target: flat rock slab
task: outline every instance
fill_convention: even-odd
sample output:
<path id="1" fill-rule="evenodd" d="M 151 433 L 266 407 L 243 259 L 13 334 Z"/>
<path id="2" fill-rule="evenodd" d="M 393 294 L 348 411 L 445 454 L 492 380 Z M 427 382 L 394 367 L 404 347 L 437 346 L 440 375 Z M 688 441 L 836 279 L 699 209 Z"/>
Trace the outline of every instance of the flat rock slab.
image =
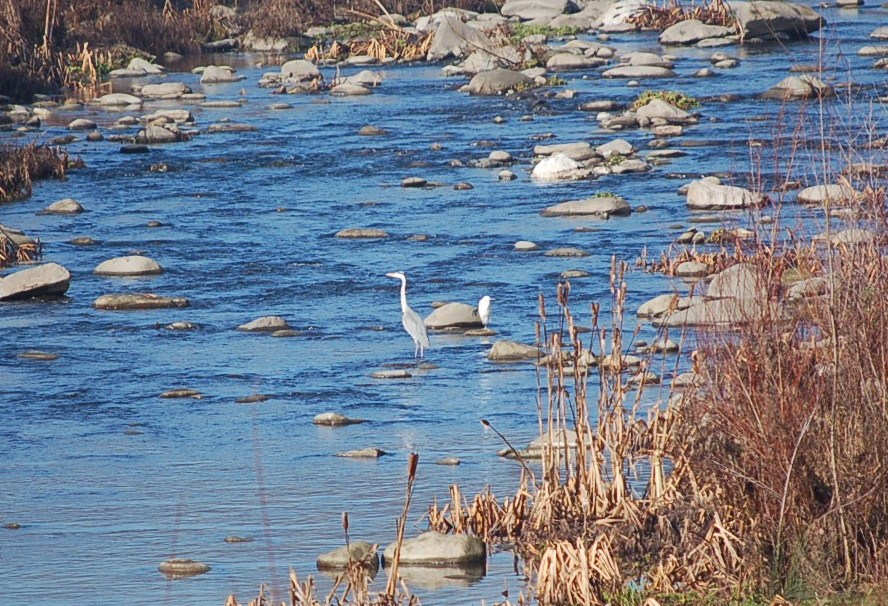
<path id="1" fill-rule="evenodd" d="M 84 207 L 77 201 L 71 198 L 65 198 L 51 204 L 41 211 L 41 214 L 58 214 L 63 215 L 84 213 Z"/>
<path id="2" fill-rule="evenodd" d="M 167 391 L 160 394 L 159 397 L 165 399 L 177 399 L 184 398 L 201 399 L 202 395 L 198 390 L 181 388 Z"/>
<path id="3" fill-rule="evenodd" d="M 208 572 L 212 569 L 209 565 L 189 559 L 177 558 L 163 561 L 157 568 L 162 573 L 173 578 L 181 578 L 203 574 Z"/>
<path id="4" fill-rule="evenodd" d="M 373 372 L 370 376 L 376 379 L 407 379 L 412 378 L 412 374 L 404 370 L 382 370 Z"/>
<path id="5" fill-rule="evenodd" d="M 254 394 L 246 396 L 235 399 L 235 403 L 242 404 L 260 403 L 269 400 L 271 396 L 264 394 Z"/>
<path id="6" fill-rule="evenodd" d="M 338 453 L 334 456 L 346 458 L 377 458 L 390 454 L 380 449 L 371 447 L 372 448 L 366 448 Z"/>
<path id="7" fill-rule="evenodd" d="M 557 204 L 544 209 L 541 214 L 548 217 L 555 216 L 590 216 L 608 217 L 612 215 L 623 216 L 631 214 L 631 207 L 624 199 L 614 196 L 596 196 L 587 199 L 569 201 Z"/>
<path id="8" fill-rule="evenodd" d="M 588 252 L 582 249 L 574 247 L 560 247 L 548 251 L 544 253 L 544 256 L 551 257 L 585 257 L 590 256 Z"/>
<path id="9" fill-rule="evenodd" d="M 477 537 L 466 535 L 453 535 L 434 532 L 426 532 L 414 538 L 404 540 L 401 546 L 400 555 L 400 563 L 404 565 L 435 566 L 445 566 L 457 564 L 465 564 L 482 563 L 486 557 L 486 547 L 484 542 Z M 391 562 L 394 556 L 395 544 L 389 544 L 384 552 L 385 562 Z"/>
<path id="10" fill-rule="evenodd" d="M 363 228 L 349 228 L 338 231 L 334 236 L 338 238 L 355 239 L 380 239 L 389 237 L 389 233 L 381 229 Z"/>
<path id="11" fill-rule="evenodd" d="M 263 316 L 240 326 L 236 330 L 248 332 L 272 332 L 291 329 L 288 323 L 282 316 Z"/>
<path id="12" fill-rule="evenodd" d="M 139 310 L 188 307 L 190 303 L 188 299 L 183 297 L 167 297 L 149 293 L 128 293 L 126 294 L 110 294 L 101 296 L 94 301 L 93 308 L 103 310 Z"/>
<path id="13" fill-rule="evenodd" d="M 602 76 L 610 78 L 644 78 L 675 77 L 675 72 L 668 68 L 653 66 L 620 66 L 603 71 Z"/>
<path id="14" fill-rule="evenodd" d="M 67 269 L 57 263 L 48 263 L 19 271 L 7 276 L 0 281 L 0 301 L 8 301 L 21 300 L 38 297 L 57 297 L 63 295 L 69 288 L 71 276 Z"/>
<path id="15" fill-rule="evenodd" d="M 28 350 L 17 355 L 18 358 L 25 359 L 43 361 L 53 361 L 59 359 L 60 355 L 53 353 L 35 350 Z"/>
<path id="16" fill-rule="evenodd" d="M 350 418 L 341 414 L 333 412 L 326 412 L 317 415 L 314 417 L 312 422 L 316 425 L 329 426 L 346 426 L 348 425 L 364 423 L 365 419 L 360 419 Z"/>

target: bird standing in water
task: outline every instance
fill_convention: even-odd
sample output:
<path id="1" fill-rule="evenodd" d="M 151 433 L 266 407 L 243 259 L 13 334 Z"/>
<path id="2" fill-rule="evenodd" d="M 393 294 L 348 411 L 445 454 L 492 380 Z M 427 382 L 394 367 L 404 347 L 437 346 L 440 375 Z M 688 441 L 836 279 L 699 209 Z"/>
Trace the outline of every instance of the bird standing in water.
<path id="1" fill-rule="evenodd" d="M 390 272 L 385 276 L 401 280 L 401 285 L 400 296 L 402 312 L 402 323 L 406 332 L 410 335 L 414 342 L 415 346 L 415 352 L 414 357 L 423 357 L 425 349 L 429 348 L 430 344 L 425 325 L 421 317 L 408 306 L 406 295 L 406 277 L 404 273 L 400 272 Z"/>
<path id="2" fill-rule="evenodd" d="M 488 296 L 484 296 L 479 301 L 477 308 L 479 317 L 484 327 L 487 328 L 490 318 L 492 297 Z"/>

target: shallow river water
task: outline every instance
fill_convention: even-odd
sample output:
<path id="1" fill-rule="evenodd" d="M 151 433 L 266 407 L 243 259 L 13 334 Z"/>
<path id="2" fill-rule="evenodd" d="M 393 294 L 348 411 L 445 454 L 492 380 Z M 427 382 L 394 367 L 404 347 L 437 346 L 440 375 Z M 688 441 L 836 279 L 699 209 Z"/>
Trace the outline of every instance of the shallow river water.
<path id="1" fill-rule="evenodd" d="M 216 100 L 247 97 L 243 108 L 191 108 L 201 130 L 223 118 L 256 126 L 256 132 L 201 135 L 186 143 L 153 147 L 147 155 L 122 155 L 118 144 L 75 142 L 67 148 L 87 164 L 63 182 L 41 182 L 29 200 L 0 207 L 0 221 L 42 238 L 46 260 L 64 264 L 74 275 L 68 295 L 60 301 L 4 304 L 0 312 L 0 483 L 0 523 L 19 522 L 19 530 L 0 530 L 0 604 L 220 604 L 231 591 L 244 601 L 267 581 L 281 599 L 289 566 L 306 575 L 320 552 L 343 545 L 340 514 L 349 511 L 352 538 L 388 544 L 403 500 L 407 453 L 419 452 L 420 467 L 407 536 L 423 531 L 426 506 L 457 482 L 468 496 L 489 485 L 499 495 L 515 489 L 520 467 L 495 455 L 503 443 L 478 421 L 486 417 L 516 445 L 536 436 L 536 374 L 531 364 L 496 365 L 484 357 L 494 339 L 434 334 L 426 359 L 439 367 L 400 381 L 373 380 L 368 374 L 390 364 L 412 364 L 413 345 L 401 329 L 397 283 L 383 274 L 399 269 L 408 273 L 410 306 L 425 316 L 436 299 L 475 303 L 484 294 L 495 296 L 491 326 L 504 338 L 533 342 L 539 291 L 553 300 L 559 272 L 578 267 L 593 275 L 573 282 L 574 312 L 588 326 L 590 302 L 607 300 L 611 255 L 633 262 L 646 248 L 658 256 L 692 217 L 676 188 L 703 173 L 734 173 L 739 185 L 747 185 L 749 138 L 770 143 L 772 123 L 785 106 L 753 98 L 788 75 L 789 65 L 816 63 L 823 45 L 831 81 L 861 83 L 855 114 L 871 113 L 884 134 L 886 107 L 869 103 L 886 92 L 886 72 L 872 69 L 873 59 L 855 55 L 871 30 L 888 22 L 888 10 L 870 7 L 851 11 L 823 10 L 831 25 L 810 42 L 722 50 L 741 59 L 741 66 L 705 80 L 692 77 L 714 51 L 672 48 L 679 77 L 634 88 L 587 71 L 562 74 L 578 97 L 531 109 L 529 101 L 464 96 L 435 64 L 385 67 L 386 82 L 368 97 L 276 96 L 256 86 L 268 57 L 218 55 L 210 60 L 239 66 L 243 83 L 202 87 L 190 72 L 169 74 Z M 674 141 L 687 154 L 647 173 L 552 185 L 536 185 L 528 179 L 535 134 L 554 133 L 551 143 L 585 140 L 597 145 L 622 136 L 645 153 L 650 130 L 605 133 L 578 104 L 598 98 L 629 102 L 646 87 L 675 89 L 697 97 L 736 92 L 737 101 L 703 103 L 701 123 Z M 483 579 L 449 578 L 411 584 L 426 604 L 476 604 L 522 588 L 509 554 L 498 554 Z M 604 221 L 540 217 L 542 207 L 610 190 L 650 211 Z M 101 294 L 132 291 L 189 297 L 187 309 L 119 312 L 95 311 L 90 303 Z M 158 277 L 127 279 L 94 276 L 91 270 L 104 259 L 134 253 L 150 255 L 168 270 Z M 516 155 L 518 180 L 499 183 L 496 169 L 451 168 L 449 162 L 485 157 L 494 148 Z M 57 114 L 37 136 L 43 140 L 62 134 L 71 118 L 89 117 L 107 134 L 120 114 L 87 106 L 83 111 Z M 282 339 L 236 332 L 237 325 L 271 314 L 284 316 L 301 335 Z M 213 566 L 206 575 L 171 582 L 156 570 L 162 559 L 190 557 Z M 630 275 L 629 308 L 673 287 L 663 276 L 635 272 Z M 73 217 L 37 215 L 37 211 L 63 196 L 76 198 L 89 212 Z M 332 429 L 312 426 L 311 417 L 326 410 L 369 420 L 364 424 Z M 626 34 L 610 39 L 618 50 L 661 50 L 654 34 Z M 387 229 L 390 238 L 370 241 L 336 239 L 333 234 L 346 226 Z M 392 454 L 371 461 L 336 458 L 332 454 L 372 445 Z M 592 254 L 579 260 L 544 257 L 542 251 L 558 246 L 581 246 Z M 159 400 L 159 393 L 183 386 L 201 391 L 203 399 Z M 430 189 L 402 189 L 401 179 L 414 175 L 449 185 Z M 17 359 L 27 348 L 53 351 L 61 357 L 51 362 Z M 366 123 L 387 129 L 387 137 L 362 137 L 356 133 Z M 157 329 L 174 320 L 198 323 L 195 332 Z M 262 404 L 237 404 L 234 399 L 257 392 L 272 396 Z M 517 239 L 537 242 L 541 252 L 515 252 Z M 462 459 L 458 468 L 431 464 L 446 455 Z M 69 243 L 80 234 L 100 241 L 91 248 Z M 724 216 L 728 225 L 746 224 L 744 212 Z M 252 537 L 251 543 L 226 544 L 228 534 Z M 150 164 L 169 163 L 172 173 L 149 172 Z M 449 187 L 460 180 L 475 185 L 469 192 Z M 288 111 L 268 108 L 281 100 L 294 104 Z M 144 112 L 180 103 L 150 102 Z M 793 117 L 802 105 L 785 107 Z"/>

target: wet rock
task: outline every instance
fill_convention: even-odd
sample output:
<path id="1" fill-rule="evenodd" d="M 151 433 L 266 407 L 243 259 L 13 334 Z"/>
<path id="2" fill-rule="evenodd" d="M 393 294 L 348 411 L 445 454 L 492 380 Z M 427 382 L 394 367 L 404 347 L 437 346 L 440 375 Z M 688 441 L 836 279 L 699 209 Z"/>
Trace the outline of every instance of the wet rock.
<path id="1" fill-rule="evenodd" d="M 316 415 L 312 421 L 315 425 L 332 426 L 343 426 L 363 423 L 366 421 L 362 419 L 354 419 L 338 413 L 332 412 L 327 412 Z"/>
<path id="2" fill-rule="evenodd" d="M 480 95 L 498 95 L 517 88 L 529 86 L 533 84 L 533 80 L 520 72 L 499 68 L 492 70 L 478 73 L 471 80 L 468 85 L 464 86 L 462 90 L 471 94 Z"/>
<path id="3" fill-rule="evenodd" d="M 182 399 L 186 398 L 199 399 L 203 399 L 201 394 L 198 390 L 181 388 L 167 391 L 160 394 L 159 397 L 165 399 Z"/>
<path id="4" fill-rule="evenodd" d="M 362 136 L 386 136 L 390 133 L 384 129 L 372 125 L 368 125 L 363 127 L 359 130 L 358 134 Z"/>
<path id="5" fill-rule="evenodd" d="M 382 370 L 380 371 L 376 371 L 371 374 L 371 378 L 380 379 L 407 379 L 412 378 L 412 374 L 405 370 Z"/>
<path id="6" fill-rule="evenodd" d="M 127 293 L 125 294 L 110 294 L 101 296 L 94 301 L 93 308 L 103 310 L 139 310 L 188 307 L 190 303 L 186 297 L 169 297 L 148 293 Z"/>
<path id="7" fill-rule="evenodd" d="M 263 316 L 240 326 L 236 330 L 248 332 L 271 332 L 279 330 L 289 329 L 291 327 L 284 318 L 279 316 Z"/>
<path id="8" fill-rule="evenodd" d="M 461 460 L 456 457 L 445 457 L 434 462 L 435 465 L 448 466 L 457 466 L 461 464 Z"/>
<path id="9" fill-rule="evenodd" d="M 48 263 L 15 272 L 0 280 L 0 301 L 8 301 L 21 300 L 38 297 L 57 297 L 63 295 L 69 288 L 71 276 L 67 269 L 57 263 Z"/>
<path id="10" fill-rule="evenodd" d="M 178 321 L 163 326 L 164 329 L 171 330 L 179 331 L 186 330 L 194 330 L 200 327 L 198 325 L 190 322 Z"/>
<path id="11" fill-rule="evenodd" d="M 345 83 L 361 86 L 367 88 L 372 88 L 380 86 L 383 82 L 384 78 L 380 72 L 376 72 L 369 70 L 362 70 L 356 74 L 349 76 L 345 79 Z"/>
<path id="12" fill-rule="evenodd" d="M 787 37 L 794 38 L 801 38 L 818 30 L 826 24 L 825 20 L 810 7 L 790 2 L 763 0 L 758 0 L 754 2 L 742 2 L 734 0 L 730 3 L 741 35 L 745 39 L 755 38 L 770 39 Z"/>
<path id="13" fill-rule="evenodd" d="M 87 142 L 99 142 L 104 140 L 104 136 L 100 133 L 96 131 L 92 131 L 86 137 Z"/>
<path id="14" fill-rule="evenodd" d="M 83 236 L 79 237 L 75 237 L 69 242 L 74 245 L 83 246 L 90 246 L 98 244 L 98 241 L 90 237 Z"/>
<path id="15" fill-rule="evenodd" d="M 424 321 L 426 327 L 432 329 L 463 328 L 482 328 L 483 324 L 475 307 L 463 303 L 455 302 L 450 302 L 434 310 Z"/>
<path id="16" fill-rule="evenodd" d="M 238 75 L 233 68 L 226 66 L 209 65 L 205 68 L 200 79 L 200 84 L 213 84 L 230 83 L 239 81 L 245 79 L 246 76 Z"/>
<path id="17" fill-rule="evenodd" d="M 497 176 L 499 181 L 511 181 L 517 179 L 517 175 L 510 170 L 506 169 L 500 171 Z"/>
<path id="18" fill-rule="evenodd" d="M 552 71 L 588 70 L 605 64 L 607 60 L 596 57 L 589 57 L 572 53 L 558 53 L 549 58 L 546 64 L 547 70 Z"/>
<path id="19" fill-rule="evenodd" d="M 67 215 L 83 213 L 85 209 L 79 202 L 71 198 L 65 198 L 51 204 L 41 211 L 41 214 L 50 214 Z"/>
<path id="20" fill-rule="evenodd" d="M 703 302 L 704 298 L 700 296 L 688 297 L 689 296 L 681 297 L 676 294 L 670 293 L 657 296 L 642 304 L 637 311 L 637 316 L 645 318 L 650 318 L 659 317 L 669 313 L 670 309 L 674 311 L 679 310 L 686 309 L 691 306 Z"/>
<path id="21" fill-rule="evenodd" d="M 126 68 L 110 71 L 111 78 L 118 77 L 138 77 L 150 75 L 159 75 L 164 73 L 165 69 L 163 66 L 155 64 L 138 57 L 132 58 Z"/>
<path id="22" fill-rule="evenodd" d="M 700 21 L 694 19 L 682 21 L 669 27 L 660 34 L 659 41 L 661 44 L 670 46 L 692 45 L 700 41 L 711 38 L 721 38 L 733 34 L 734 30 L 726 27 L 714 25 L 707 25 Z"/>
<path id="23" fill-rule="evenodd" d="M 515 242 L 514 247 L 515 251 L 526 252 L 539 250 L 539 247 L 535 242 L 522 240 Z"/>
<path id="24" fill-rule="evenodd" d="M 281 330 L 276 330 L 271 333 L 270 337 L 281 338 L 286 338 L 299 336 L 300 332 L 290 329 L 283 329 Z"/>
<path id="25" fill-rule="evenodd" d="M 655 66 L 635 66 L 629 65 L 627 66 L 620 66 L 609 69 L 603 72 L 602 76 L 610 78 L 647 78 L 674 77 L 676 73 L 672 70 L 667 68 Z"/>
<path id="26" fill-rule="evenodd" d="M 129 144 L 121 147 L 120 152 L 124 154 L 136 154 L 147 153 L 151 150 L 145 145 L 143 144 Z"/>
<path id="27" fill-rule="evenodd" d="M 805 204 L 824 204 L 828 202 L 833 203 L 846 204 L 854 201 L 858 194 L 851 188 L 846 185 L 836 184 L 810 186 L 798 192 L 797 197 L 797 202 Z"/>
<path id="28" fill-rule="evenodd" d="M 428 181 L 425 179 L 417 177 L 409 177 L 402 180 L 401 187 L 405 188 L 409 188 L 424 187 L 428 185 Z"/>
<path id="29" fill-rule="evenodd" d="M 158 567 L 158 571 L 172 578 L 181 578 L 199 575 L 209 572 L 211 568 L 209 565 L 189 559 L 176 558 L 163 561 Z"/>
<path id="30" fill-rule="evenodd" d="M 760 205 L 763 201 L 762 196 L 742 188 L 711 183 L 701 179 L 690 184 L 687 193 L 687 206 L 692 209 L 719 209 L 746 208 Z"/>
<path id="31" fill-rule="evenodd" d="M 378 458 L 390 454 L 380 449 L 371 447 L 367 448 L 337 453 L 334 456 L 346 458 Z"/>
<path id="32" fill-rule="evenodd" d="M 465 191 L 474 189 L 474 186 L 472 184 L 465 182 L 461 182 L 454 184 L 453 189 L 457 191 Z"/>
<path id="33" fill-rule="evenodd" d="M 482 563 L 486 557 L 486 547 L 483 541 L 476 537 L 468 535 L 453 535 L 434 532 L 426 532 L 414 538 L 404 540 L 401 546 L 400 555 L 400 563 L 404 565 L 420 565 L 431 566 L 453 564 L 461 564 Z M 390 562 L 394 555 L 395 545 L 390 543 L 384 552 L 385 562 Z"/>
<path id="34" fill-rule="evenodd" d="M 180 123 L 191 123 L 195 121 L 192 114 L 188 109 L 162 109 L 149 114 L 141 116 L 141 121 L 150 123 L 157 121 Z"/>
<path id="35" fill-rule="evenodd" d="M 465 331 L 464 335 L 474 337 L 486 337 L 498 335 L 497 331 L 484 327 L 486 328 L 470 329 Z"/>
<path id="36" fill-rule="evenodd" d="M 551 206 L 542 211 L 542 216 L 554 216 L 589 215 L 607 218 L 612 215 L 623 216 L 631 214 L 631 207 L 624 199 L 614 196 L 594 196 L 586 199 L 569 201 Z"/>
<path id="37" fill-rule="evenodd" d="M 379 566 L 379 560 L 376 550 L 376 546 L 366 542 L 360 541 L 351 541 L 348 546 L 344 546 L 322 554 L 317 557 L 316 564 L 318 570 L 346 570 L 352 561 L 364 562 L 370 565 L 371 570 L 377 570 Z"/>
<path id="38" fill-rule="evenodd" d="M 142 99 L 134 95 L 123 93 L 110 93 L 99 98 L 95 101 L 100 105 L 105 106 L 141 106 L 143 102 Z"/>
<path id="39" fill-rule="evenodd" d="M 13 522 L 9 522 L 11 523 L 6 523 L 1 526 L 5 529 L 10 530 L 16 530 L 21 529 L 21 525 L 17 523 Z"/>
<path id="40" fill-rule="evenodd" d="M 140 93 L 143 97 L 153 99 L 175 99 L 181 97 L 182 95 L 192 93 L 191 88 L 185 84 L 180 82 L 163 82 L 165 83 L 150 84 L 146 85 L 141 88 Z"/>
<path id="41" fill-rule="evenodd" d="M 834 94 L 832 89 L 821 80 L 811 75 L 806 74 L 800 77 L 796 76 L 789 76 L 760 96 L 764 99 L 781 100 L 811 99 L 831 96 Z"/>
<path id="42" fill-rule="evenodd" d="M 390 237 L 389 236 L 388 232 L 380 229 L 364 228 L 349 228 L 338 231 L 334 236 L 338 238 L 355 239 L 377 239 Z"/>
<path id="43" fill-rule="evenodd" d="M 212 124 L 206 131 L 211 134 L 218 133 L 237 133 L 252 132 L 258 129 L 254 126 L 240 123 L 228 122 Z"/>
<path id="44" fill-rule="evenodd" d="M 563 279 L 577 279 L 589 277 L 593 274 L 586 271 L 577 269 L 572 269 L 561 272 L 560 277 Z"/>
<path id="45" fill-rule="evenodd" d="M 115 276 L 129 276 L 156 275 L 164 272 L 164 268 L 156 261 L 148 257 L 135 255 L 110 259 L 101 263 L 95 268 L 93 273 L 100 275 Z"/>
<path id="46" fill-rule="evenodd" d="M 345 82 L 336 86 L 331 89 L 330 94 L 334 96 L 361 96 L 368 95 L 372 93 L 370 89 L 355 83 Z"/>
<path id="47" fill-rule="evenodd" d="M 297 59 L 289 61 L 283 64 L 281 68 L 281 75 L 284 80 L 295 82 L 299 82 L 320 79 L 321 75 L 319 69 L 310 61 Z"/>
<path id="48" fill-rule="evenodd" d="M 162 144 L 178 142 L 184 140 L 184 136 L 173 127 L 167 127 L 159 125 L 150 125 L 139 131 L 135 137 L 135 142 L 139 144 Z"/>
<path id="49" fill-rule="evenodd" d="M 97 126 L 95 122 L 91 120 L 83 118 L 79 118 L 72 121 L 68 124 L 68 129 L 73 130 L 94 130 Z"/>
<path id="50" fill-rule="evenodd" d="M 605 158 L 609 158 L 615 155 L 628 156 L 634 152 L 633 146 L 627 141 L 623 139 L 617 139 L 597 147 L 596 150 L 597 154 Z"/>
<path id="51" fill-rule="evenodd" d="M 588 252 L 582 249 L 574 247 L 560 247 L 548 251 L 544 253 L 544 256 L 551 257 L 585 257 L 590 256 Z"/>
<path id="52" fill-rule="evenodd" d="M 36 350 L 28 350 L 17 355 L 17 358 L 24 359 L 42 361 L 53 361 L 59 359 L 60 356 L 58 354 Z"/>
<path id="53" fill-rule="evenodd" d="M 249 543 L 255 540 L 249 537 L 245 537 L 233 535 L 224 538 L 223 541 L 226 543 L 232 544 Z"/>
<path id="54" fill-rule="evenodd" d="M 662 56 L 655 53 L 643 52 L 634 52 L 621 56 L 621 61 L 626 65 L 636 66 L 640 65 L 649 66 L 654 66 L 672 69 L 674 65 L 672 61 L 666 59 Z"/>
<path id="55" fill-rule="evenodd" d="M 252 394 L 247 396 L 246 396 L 235 399 L 235 403 L 240 404 L 248 404 L 259 403 L 264 402 L 270 399 L 270 396 L 265 394 Z"/>

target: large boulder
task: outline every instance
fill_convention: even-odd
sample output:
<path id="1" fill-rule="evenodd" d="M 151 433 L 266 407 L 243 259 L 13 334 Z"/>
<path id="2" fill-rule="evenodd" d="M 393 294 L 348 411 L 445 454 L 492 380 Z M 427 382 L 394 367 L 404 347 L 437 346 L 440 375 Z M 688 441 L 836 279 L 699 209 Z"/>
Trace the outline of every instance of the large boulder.
<path id="1" fill-rule="evenodd" d="M 672 327 L 685 326 L 731 326 L 743 324 L 761 318 L 766 306 L 759 300 L 750 298 L 724 298 L 722 299 L 706 300 L 680 311 L 653 320 L 654 326 Z"/>
<path id="2" fill-rule="evenodd" d="M 61 296 L 68 290 L 71 276 L 67 269 L 55 263 L 49 263 L 25 269 L 12 274 L 0 280 L 0 301 L 8 301 L 25 299 L 37 297 Z"/>
<path id="3" fill-rule="evenodd" d="M 501 12 L 505 17 L 517 17 L 522 20 L 541 20 L 550 21 L 561 14 L 575 12 L 576 8 L 570 0 L 507 0 L 502 7 Z"/>
<path id="4" fill-rule="evenodd" d="M 474 51 L 484 51 L 493 52 L 494 46 L 490 39 L 479 29 L 465 24 L 456 15 L 445 15 L 441 20 L 436 30 L 427 54 L 427 61 L 437 61 L 451 57 L 462 57 Z"/>
<path id="5" fill-rule="evenodd" d="M 688 308 L 696 304 L 703 302 L 703 297 L 699 296 L 692 297 L 688 296 L 682 297 L 675 293 L 668 293 L 659 295 L 647 301 L 640 306 L 637 311 L 637 316 L 645 318 L 654 318 L 662 316 L 672 311 L 676 311 Z"/>
<path id="6" fill-rule="evenodd" d="M 760 38 L 771 39 L 784 37 L 795 38 L 801 38 L 822 28 L 826 22 L 819 14 L 808 6 L 788 2 L 765 0 L 758 0 L 750 2 L 731 0 L 728 5 L 734 12 L 739 28 L 740 35 L 744 38 Z"/>
<path id="7" fill-rule="evenodd" d="M 623 25 L 628 23 L 629 19 L 637 15 L 652 3 L 647 0 L 618 0 L 620 1 L 608 5 L 595 22 L 594 27 L 604 28 Z"/>
<path id="8" fill-rule="evenodd" d="M 661 33 L 659 37 L 659 42 L 664 45 L 680 46 L 683 45 L 692 45 L 702 40 L 713 38 L 720 38 L 731 35 L 736 32 L 731 29 L 726 27 L 714 25 L 709 25 L 694 19 L 680 22 L 668 28 Z"/>
<path id="9" fill-rule="evenodd" d="M 471 94 L 482 95 L 495 95 L 504 93 L 517 88 L 529 86 L 533 84 L 533 80 L 520 72 L 499 68 L 476 74 L 471 80 L 462 90 Z"/>
<path id="10" fill-rule="evenodd" d="M 797 197 L 797 202 L 805 204 L 823 204 L 827 203 L 842 204 L 854 201 L 857 196 L 857 192 L 849 186 L 841 184 L 828 184 L 826 185 L 819 185 L 806 188 L 798 192 Z"/>
<path id="11" fill-rule="evenodd" d="M 534 148 L 534 154 L 538 156 L 549 156 L 560 153 L 577 162 L 581 162 L 592 158 L 596 156 L 596 152 L 588 142 L 574 142 L 568 143 L 549 145 L 536 145 Z"/>
<path id="12" fill-rule="evenodd" d="M 414 538 L 403 540 L 400 551 L 400 564 L 407 566 L 413 565 L 432 566 L 481 563 L 486 557 L 486 550 L 485 543 L 479 538 L 468 535 L 455 535 L 432 532 L 426 532 Z M 391 544 L 384 550 L 384 557 L 387 563 L 391 562 L 394 556 L 395 544 Z"/>
<path id="13" fill-rule="evenodd" d="M 101 263 L 94 269 L 94 273 L 98 275 L 117 276 L 131 276 L 154 275 L 163 273 L 164 269 L 158 262 L 148 257 L 137 255 L 131 255 L 110 259 Z"/>
<path id="14" fill-rule="evenodd" d="M 462 328 L 482 328 L 483 324 L 475 307 L 462 303 L 452 302 L 444 305 L 434 310 L 424 321 L 426 327 L 433 329 Z"/>
<path id="15" fill-rule="evenodd" d="M 706 290 L 706 297 L 710 299 L 729 298 L 748 299 L 763 298 L 767 294 L 765 288 L 761 284 L 754 266 L 747 263 L 740 263 L 731 266 L 713 276 Z"/>
<path id="16" fill-rule="evenodd" d="M 310 61 L 297 59 L 289 61 L 283 64 L 281 68 L 281 77 L 285 80 L 293 82 L 299 82 L 320 79 L 321 75 L 319 69 Z"/>
<path id="17" fill-rule="evenodd" d="M 617 196 L 603 195 L 577 200 L 568 201 L 548 207 L 541 212 L 542 216 L 566 216 L 589 215 L 607 218 L 612 215 L 623 216 L 631 214 L 632 210 L 629 204 L 623 199 Z"/>
<path id="18" fill-rule="evenodd" d="M 106 106 L 121 106 L 142 105 L 142 99 L 133 95 L 125 93 L 111 93 L 98 98 L 96 101 L 99 105 Z"/>
<path id="19" fill-rule="evenodd" d="M 740 187 L 721 185 L 701 180 L 690 184 L 687 193 L 687 206 L 692 209 L 731 209 L 752 207 L 760 205 L 763 200 L 762 196 Z"/>

